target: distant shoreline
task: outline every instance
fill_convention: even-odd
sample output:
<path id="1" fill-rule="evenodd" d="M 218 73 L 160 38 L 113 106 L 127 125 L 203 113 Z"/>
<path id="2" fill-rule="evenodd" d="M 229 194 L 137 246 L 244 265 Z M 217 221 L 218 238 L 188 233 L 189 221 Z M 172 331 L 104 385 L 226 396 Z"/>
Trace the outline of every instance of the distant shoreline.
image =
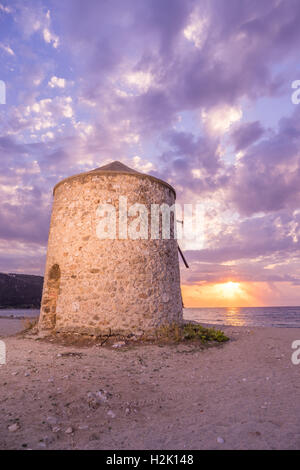
<path id="1" fill-rule="evenodd" d="M 36 318 L 40 315 L 34 316 L 18 316 L 10 315 L 8 316 L 0 315 L 0 319 L 13 320 L 18 320 L 31 319 Z"/>
<path id="2" fill-rule="evenodd" d="M 249 307 L 231 310 L 226 308 L 192 308 L 184 307 L 184 320 L 196 322 L 204 326 L 209 326 L 225 330 L 229 327 L 235 327 L 244 326 L 249 328 L 256 327 L 270 327 L 294 329 L 300 327 L 300 307 Z M 0 335 L 10 334 L 22 331 L 25 322 L 39 319 L 40 311 L 38 308 L 7 308 L 0 308 Z"/>

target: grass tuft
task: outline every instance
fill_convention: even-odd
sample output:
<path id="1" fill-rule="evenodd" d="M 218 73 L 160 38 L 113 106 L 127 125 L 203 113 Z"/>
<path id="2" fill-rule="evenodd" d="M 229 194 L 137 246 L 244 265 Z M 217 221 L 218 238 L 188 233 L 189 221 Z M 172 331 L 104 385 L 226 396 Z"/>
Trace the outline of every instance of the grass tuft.
<path id="1" fill-rule="evenodd" d="M 228 341 L 229 337 L 226 336 L 223 331 L 212 328 L 206 328 L 201 325 L 190 323 L 186 323 L 188 324 L 178 325 L 179 324 L 166 325 L 159 327 L 156 331 L 156 338 L 159 340 L 167 340 L 176 342 L 191 341 L 199 341 L 203 344 L 213 342 L 222 343 Z"/>
<path id="2" fill-rule="evenodd" d="M 195 340 L 200 339 L 201 342 L 205 343 L 211 341 L 215 341 L 219 343 L 225 342 L 229 340 L 229 337 L 226 336 L 223 331 L 212 328 L 207 328 L 200 325 L 190 324 L 186 324 L 183 328 L 183 338 L 189 340 Z"/>

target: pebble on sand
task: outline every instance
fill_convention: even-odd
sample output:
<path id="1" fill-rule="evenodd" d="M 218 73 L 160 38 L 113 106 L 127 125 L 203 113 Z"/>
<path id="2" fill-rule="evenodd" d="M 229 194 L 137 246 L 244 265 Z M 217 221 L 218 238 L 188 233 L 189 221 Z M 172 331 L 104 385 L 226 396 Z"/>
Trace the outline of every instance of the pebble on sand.
<path id="1" fill-rule="evenodd" d="M 46 420 L 49 424 L 53 425 L 57 424 L 57 418 L 52 416 L 48 416 L 46 419 Z"/>
<path id="2" fill-rule="evenodd" d="M 20 427 L 18 423 L 15 423 L 9 426 L 8 427 L 8 431 L 10 432 L 14 432 L 20 429 Z"/>
<path id="3" fill-rule="evenodd" d="M 57 426 L 55 427 L 53 427 L 52 430 L 53 433 L 58 433 L 59 432 L 61 428 Z"/>

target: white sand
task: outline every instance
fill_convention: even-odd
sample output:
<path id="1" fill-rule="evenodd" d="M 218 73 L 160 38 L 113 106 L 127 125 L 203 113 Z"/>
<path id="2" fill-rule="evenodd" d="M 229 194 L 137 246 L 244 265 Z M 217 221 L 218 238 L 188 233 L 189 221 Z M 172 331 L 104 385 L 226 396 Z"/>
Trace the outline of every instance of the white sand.
<path id="1" fill-rule="evenodd" d="M 0 366 L 1 394 L 0 449 L 20 449 L 24 445 L 32 449 L 300 449 L 300 420 L 299 379 L 300 367 L 291 363 L 291 341 L 300 338 L 300 329 L 228 327 L 224 330 L 231 336 L 232 340 L 220 347 L 202 350 L 189 345 L 167 346 L 140 346 L 128 349 L 66 347 L 31 339 L 7 338 L 7 365 Z M 83 357 L 57 356 L 67 352 L 80 352 Z M 8 426 L 18 422 L 19 429 L 9 433 Z M 69 427 L 73 428 L 70 434 L 65 432 Z M 225 442 L 217 443 L 218 436 Z"/>

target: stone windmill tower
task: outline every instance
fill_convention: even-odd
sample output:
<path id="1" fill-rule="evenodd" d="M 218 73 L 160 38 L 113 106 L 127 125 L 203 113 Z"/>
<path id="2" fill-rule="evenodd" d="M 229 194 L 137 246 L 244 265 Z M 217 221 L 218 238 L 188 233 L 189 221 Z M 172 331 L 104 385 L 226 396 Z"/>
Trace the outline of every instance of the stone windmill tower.
<path id="1" fill-rule="evenodd" d="M 174 189 L 167 183 L 152 176 L 138 172 L 117 161 L 100 168 L 64 179 L 55 186 L 42 300 L 39 327 L 40 331 L 74 332 L 92 335 L 147 332 L 160 325 L 182 321 L 182 304 L 177 242 L 175 238 L 166 239 L 157 239 L 129 239 L 124 232 L 124 223 L 122 233 L 116 232 L 117 236 L 109 239 L 99 238 L 99 205 L 108 204 L 116 208 L 115 215 L 110 220 L 121 227 L 121 212 L 120 201 L 126 197 L 128 208 L 135 204 L 142 205 L 150 211 L 151 204 L 173 206 L 176 197 Z"/>

